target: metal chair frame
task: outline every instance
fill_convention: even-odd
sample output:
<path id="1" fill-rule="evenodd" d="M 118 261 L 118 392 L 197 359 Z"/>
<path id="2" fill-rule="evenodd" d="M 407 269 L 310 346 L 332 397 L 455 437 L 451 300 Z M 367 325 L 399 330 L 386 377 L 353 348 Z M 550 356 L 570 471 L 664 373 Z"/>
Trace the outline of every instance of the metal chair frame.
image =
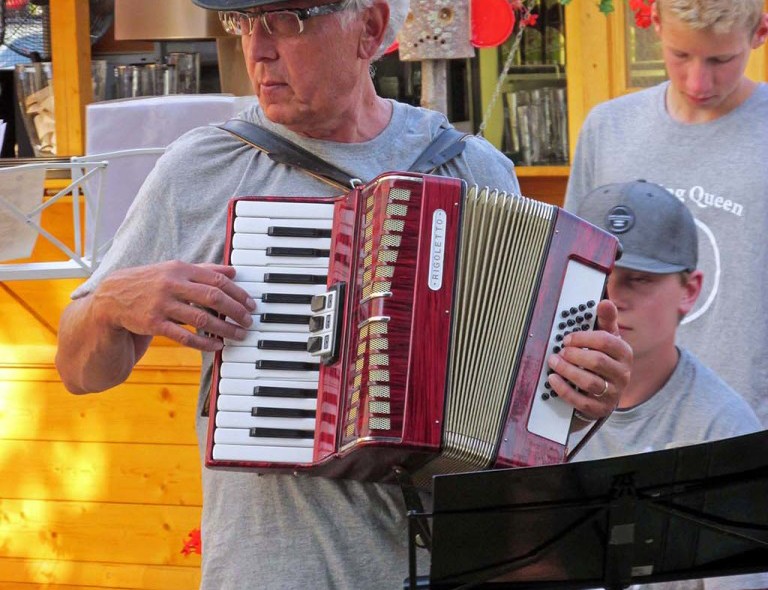
<path id="1" fill-rule="evenodd" d="M 48 261 L 24 263 L 12 263 L 0 262 L 0 280 L 48 279 L 88 277 L 94 269 L 94 258 L 84 251 L 84 235 L 81 222 L 81 208 L 89 200 L 93 202 L 100 202 L 100 191 L 103 180 L 103 173 L 108 165 L 106 161 L 97 161 L 85 163 L 75 163 L 71 162 L 45 162 L 19 165 L 12 168 L 19 170 L 24 169 L 69 170 L 72 178 L 68 185 L 28 212 L 23 211 L 12 203 L 0 197 L 0 206 L 16 219 L 30 227 L 68 257 L 67 261 Z M 71 194 L 72 207 L 73 247 L 69 246 L 42 226 L 42 217 L 39 222 L 35 218 L 45 210 Z M 96 175 L 98 180 L 96 195 L 86 186 L 86 180 L 92 180 Z M 42 192 L 45 187 L 39 187 Z"/>
<path id="2" fill-rule="evenodd" d="M 86 278 L 94 272 L 112 243 L 112 236 L 99 238 L 99 229 L 105 205 L 104 188 L 110 161 L 127 156 L 142 155 L 160 155 L 166 148 L 138 148 L 134 149 L 71 157 L 70 162 L 44 162 L 18 165 L 13 169 L 69 170 L 71 180 L 65 187 L 28 212 L 23 211 L 0 195 L 0 206 L 14 218 L 32 228 L 41 236 L 67 256 L 67 260 L 31 262 L 24 263 L 0 261 L 0 281 L 38 279 Z M 73 243 L 72 247 L 42 226 L 42 216 L 38 222 L 36 216 L 68 196 L 71 196 L 72 212 Z M 91 245 L 86 246 L 86 233 L 83 227 L 82 214 L 85 210 L 93 213 L 93 228 L 87 228 L 93 237 Z"/>

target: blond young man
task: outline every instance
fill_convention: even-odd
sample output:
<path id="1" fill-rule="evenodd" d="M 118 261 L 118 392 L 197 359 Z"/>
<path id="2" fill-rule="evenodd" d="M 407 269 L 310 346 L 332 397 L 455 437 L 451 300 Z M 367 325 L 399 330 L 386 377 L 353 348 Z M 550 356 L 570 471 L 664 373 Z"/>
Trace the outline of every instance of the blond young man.
<path id="1" fill-rule="evenodd" d="M 678 339 L 749 401 L 765 428 L 768 424 L 768 300 L 764 295 L 768 281 L 764 270 L 768 265 L 768 250 L 763 245 L 768 213 L 768 83 L 749 80 L 744 74 L 751 51 L 762 46 L 768 35 L 768 15 L 764 11 L 764 0 L 655 0 L 652 22 L 660 39 L 669 82 L 597 105 L 587 118 L 580 133 L 566 198 L 566 207 L 577 211 L 586 194 L 600 186 L 640 177 L 663 186 L 687 206 L 695 218 L 699 231 L 700 268 L 704 273 L 701 296 L 681 324 Z"/>

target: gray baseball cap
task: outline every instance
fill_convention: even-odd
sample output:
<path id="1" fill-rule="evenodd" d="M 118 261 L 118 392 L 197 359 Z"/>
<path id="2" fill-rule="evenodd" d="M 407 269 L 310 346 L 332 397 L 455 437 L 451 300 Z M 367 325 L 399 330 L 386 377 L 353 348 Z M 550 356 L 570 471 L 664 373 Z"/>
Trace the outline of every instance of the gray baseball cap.
<path id="1" fill-rule="evenodd" d="M 662 274 L 696 270 L 698 257 L 697 230 L 693 216 L 683 203 L 660 185 L 641 180 L 631 182 L 610 184 L 599 187 L 586 195 L 575 212 L 581 218 L 616 235 L 620 241 L 623 251 L 621 258 L 615 263 L 617 267 L 652 273 Z"/>

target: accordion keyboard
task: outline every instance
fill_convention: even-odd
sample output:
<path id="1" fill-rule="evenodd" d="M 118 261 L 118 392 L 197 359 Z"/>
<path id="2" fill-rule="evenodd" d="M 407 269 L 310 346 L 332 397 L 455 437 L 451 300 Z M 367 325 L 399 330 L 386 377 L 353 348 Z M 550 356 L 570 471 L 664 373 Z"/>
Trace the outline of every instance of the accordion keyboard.
<path id="1" fill-rule="evenodd" d="M 320 361 L 307 352 L 312 296 L 325 293 L 334 208 L 331 204 L 294 202 L 286 203 L 243 201 L 236 206 L 230 263 L 237 269 L 236 282 L 256 300 L 257 307 L 247 338 L 243 341 L 226 340 L 222 354 L 212 457 L 217 460 L 303 463 L 312 461 Z"/>

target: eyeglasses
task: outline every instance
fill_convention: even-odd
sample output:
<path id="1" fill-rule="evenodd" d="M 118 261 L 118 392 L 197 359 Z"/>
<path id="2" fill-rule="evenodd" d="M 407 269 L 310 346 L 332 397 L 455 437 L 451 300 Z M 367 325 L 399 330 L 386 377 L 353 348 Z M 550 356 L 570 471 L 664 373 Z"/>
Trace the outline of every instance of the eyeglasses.
<path id="1" fill-rule="evenodd" d="M 316 16 L 332 14 L 344 10 L 347 4 L 346 0 L 341 0 L 339 2 L 307 8 L 274 10 L 255 12 L 231 11 L 219 11 L 218 16 L 226 32 L 235 35 L 251 35 L 256 25 L 256 20 L 260 21 L 265 32 L 272 36 L 279 37 L 292 37 L 300 35 L 304 29 L 304 21 Z"/>

